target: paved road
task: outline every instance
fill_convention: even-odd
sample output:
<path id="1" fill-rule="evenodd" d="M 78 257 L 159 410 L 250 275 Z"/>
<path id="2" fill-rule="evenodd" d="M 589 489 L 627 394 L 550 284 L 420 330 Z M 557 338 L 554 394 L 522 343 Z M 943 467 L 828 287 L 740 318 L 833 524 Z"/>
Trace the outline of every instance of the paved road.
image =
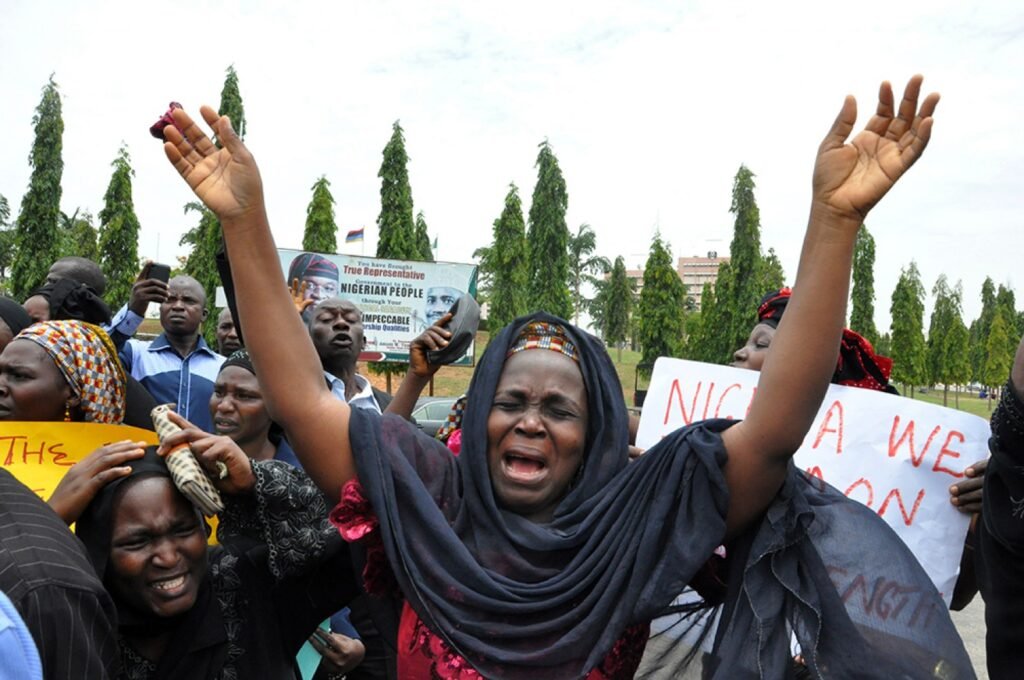
<path id="1" fill-rule="evenodd" d="M 964 641 L 979 679 L 987 679 L 988 675 L 985 670 L 984 617 L 984 608 L 982 599 L 978 594 L 967 608 L 960 612 L 952 612 L 953 619 Z"/>

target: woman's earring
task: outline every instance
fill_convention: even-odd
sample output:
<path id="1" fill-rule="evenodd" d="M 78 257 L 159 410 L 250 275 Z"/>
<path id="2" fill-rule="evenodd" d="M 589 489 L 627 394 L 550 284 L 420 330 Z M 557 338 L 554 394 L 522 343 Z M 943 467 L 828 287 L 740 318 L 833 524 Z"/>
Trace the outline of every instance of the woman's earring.
<path id="1" fill-rule="evenodd" d="M 64 418 L 64 422 L 70 422 L 71 420 L 70 408 L 70 404 L 66 402 L 65 409 Z"/>

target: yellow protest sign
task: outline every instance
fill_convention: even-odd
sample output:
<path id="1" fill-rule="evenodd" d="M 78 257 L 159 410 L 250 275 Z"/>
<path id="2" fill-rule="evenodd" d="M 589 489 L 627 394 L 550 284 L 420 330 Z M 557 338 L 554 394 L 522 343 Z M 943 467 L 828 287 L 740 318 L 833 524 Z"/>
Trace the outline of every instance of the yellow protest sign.
<path id="1" fill-rule="evenodd" d="M 0 421 L 0 465 L 46 501 L 70 466 L 87 456 L 101 446 L 120 441 L 140 441 L 155 445 L 159 443 L 155 432 L 129 426 L 92 423 Z"/>

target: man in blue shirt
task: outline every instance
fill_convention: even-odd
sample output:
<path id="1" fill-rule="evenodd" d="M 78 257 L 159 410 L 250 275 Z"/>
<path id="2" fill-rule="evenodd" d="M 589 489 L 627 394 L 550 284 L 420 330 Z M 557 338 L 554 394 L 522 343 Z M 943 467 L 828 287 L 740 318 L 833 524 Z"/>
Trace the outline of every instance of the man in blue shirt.
<path id="1" fill-rule="evenodd" d="M 0 680 L 42 680 L 42 669 L 39 655 L 32 637 L 15 606 L 4 593 L 0 591 Z"/>
<path id="2" fill-rule="evenodd" d="M 202 324 L 207 315 L 205 291 L 196 280 L 188 276 L 176 276 L 169 281 L 166 300 L 160 305 L 160 321 L 164 332 L 151 343 L 131 339 L 125 343 L 120 355 L 126 371 L 139 381 L 159 403 L 174 403 L 179 414 L 206 431 L 212 431 L 209 403 L 218 371 L 225 358 L 208 347 L 200 332 Z"/>

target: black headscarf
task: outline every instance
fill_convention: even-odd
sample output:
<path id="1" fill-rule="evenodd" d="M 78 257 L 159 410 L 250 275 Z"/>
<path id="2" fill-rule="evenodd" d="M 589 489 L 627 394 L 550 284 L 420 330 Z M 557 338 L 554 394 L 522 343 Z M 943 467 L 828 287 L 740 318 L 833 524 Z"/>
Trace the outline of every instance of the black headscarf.
<path id="1" fill-rule="evenodd" d="M 360 481 L 378 517 L 386 552 L 405 597 L 423 620 L 488 677 L 576 678 L 598 664 L 628 626 L 648 621 L 677 595 L 723 540 L 728 496 L 720 468 L 726 457 L 718 432 L 728 426 L 724 421 L 675 433 L 627 468 L 628 418 L 617 374 L 600 340 L 544 313 L 515 321 L 490 343 L 475 372 L 467 395 L 461 455 L 455 460 L 441 444 L 414 431 L 404 421 L 388 416 L 380 420 L 353 409 L 350 436 Z M 558 506 L 550 523 L 543 526 L 499 507 L 492 491 L 487 460 L 487 416 L 509 349 L 518 338 L 520 328 L 529 320 L 561 324 L 580 355 L 579 365 L 587 390 L 589 418 L 584 462 L 574 485 Z M 680 499 L 683 487 L 692 493 Z"/>
<path id="2" fill-rule="evenodd" d="M 723 541 L 729 496 L 721 469 L 727 457 L 720 434 L 732 423 L 709 420 L 668 434 L 634 463 L 627 464 L 627 416 L 617 373 L 601 342 L 559 319 L 540 313 L 515 321 L 495 337 L 481 359 L 468 391 L 460 457 L 395 416 L 380 417 L 354 408 L 351 413 L 350 440 L 360 482 L 377 517 L 384 550 L 404 597 L 424 622 L 487 678 L 579 678 L 600 664 L 619 636 L 630 626 L 648 622 L 668 607 Z M 931 677 L 922 669 L 949 668 L 952 677 L 969 677 L 970 663 L 939 595 L 911 553 L 875 513 L 792 467 L 786 485 L 761 522 L 743 536 L 747 548 L 730 579 L 729 621 L 719 628 L 720 677 L 784 677 L 789 671 L 793 632 L 814 669 L 856 676 L 869 660 L 868 677 L 892 677 L 890 671 L 910 669 L 906 677 Z M 576 482 L 557 507 L 550 524 L 537 524 L 497 506 L 487 464 L 487 419 L 507 354 L 526 322 L 558 323 L 578 350 L 590 414 L 584 461 Z M 842 600 L 833 582 L 832 567 L 876 584 L 883 575 L 918 595 L 913 618 L 880 616 L 865 595 Z"/>
<path id="3" fill-rule="evenodd" d="M 162 617 L 130 607 L 119 599 L 111 587 L 107 587 L 117 608 L 119 631 L 128 638 L 145 638 L 170 633 L 166 648 L 157 664 L 153 680 L 176 678 L 214 679 L 227 658 L 228 648 L 224 619 L 214 593 L 208 569 L 191 609 L 175 617 Z M 123 464 L 133 469 L 131 473 L 108 484 L 96 495 L 76 524 L 76 533 L 82 541 L 100 579 L 106 584 L 114 524 L 114 513 L 118 501 L 132 484 L 149 477 L 162 477 L 173 483 L 164 459 L 157 455 L 155 447 L 148 447 L 143 457 Z M 198 521 L 204 521 L 197 509 Z"/>
<path id="4" fill-rule="evenodd" d="M 111 313 L 109 308 L 106 304 L 88 285 L 71 279 L 63 278 L 31 291 L 30 296 L 40 295 L 48 301 L 50 308 L 50 319 L 58 320 L 67 319 L 86 321 L 98 325 L 109 324 L 111 320 Z"/>
<path id="5" fill-rule="evenodd" d="M 112 543 L 116 507 L 119 500 L 133 484 L 150 477 L 162 477 L 174 484 L 164 459 L 156 453 L 156 447 L 147 447 L 142 458 L 124 462 L 123 466 L 131 468 L 131 473 L 106 484 L 96 495 L 79 518 L 75 527 L 76 533 L 84 545 L 98 577 L 106 584 Z M 211 604 L 207 577 L 201 587 L 195 604 L 191 610 L 185 614 L 170 619 L 129 608 L 117 598 L 116 594 L 108 587 L 118 610 L 119 626 L 140 635 L 157 634 L 180 626 L 188 619 L 202 622 Z"/>
<path id="6" fill-rule="evenodd" d="M 6 297 L 0 297 L 0 317 L 9 327 L 13 336 L 15 336 L 25 328 L 32 324 L 32 319 L 25 310 L 23 306 L 14 300 Z"/>

